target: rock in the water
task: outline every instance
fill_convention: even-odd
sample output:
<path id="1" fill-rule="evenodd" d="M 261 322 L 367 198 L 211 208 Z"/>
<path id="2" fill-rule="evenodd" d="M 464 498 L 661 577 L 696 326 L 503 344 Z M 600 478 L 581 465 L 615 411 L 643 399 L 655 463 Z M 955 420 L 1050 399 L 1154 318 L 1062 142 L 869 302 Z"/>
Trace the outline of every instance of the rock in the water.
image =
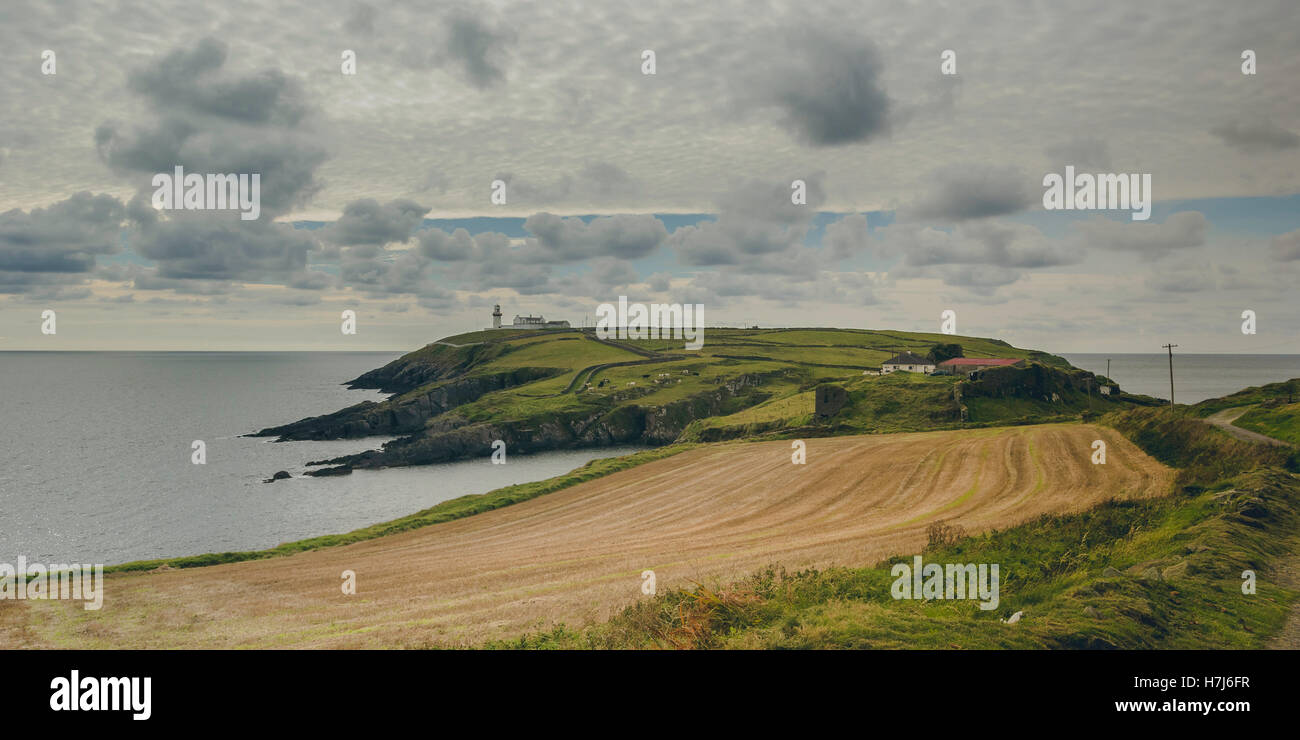
<path id="1" fill-rule="evenodd" d="M 277 472 L 270 478 L 265 480 L 264 482 L 267 483 L 273 482 L 279 480 L 288 479 L 292 477 L 290 473 L 282 470 Z"/>
<path id="2" fill-rule="evenodd" d="M 310 476 L 324 477 L 333 476 L 348 475 L 353 472 L 351 467 L 346 465 L 337 466 L 308 471 L 306 474 Z"/>

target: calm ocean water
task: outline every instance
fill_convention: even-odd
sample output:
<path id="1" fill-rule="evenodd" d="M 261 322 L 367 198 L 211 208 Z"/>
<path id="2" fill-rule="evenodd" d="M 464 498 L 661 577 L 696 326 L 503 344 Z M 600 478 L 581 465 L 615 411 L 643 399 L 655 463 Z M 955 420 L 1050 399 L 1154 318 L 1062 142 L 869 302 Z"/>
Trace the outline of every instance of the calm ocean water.
<path id="1" fill-rule="evenodd" d="M 1175 354 L 1173 362 L 1175 400 L 1179 403 L 1194 403 L 1210 398 L 1220 397 L 1248 387 L 1300 377 L 1300 355 Z M 1167 400 L 1170 392 L 1169 359 L 1168 354 L 1085 354 L 1059 353 L 1077 367 L 1105 375 L 1110 358 L 1110 376 L 1124 391 L 1148 395 Z"/>
<path id="2" fill-rule="evenodd" d="M 306 462 L 377 447 L 383 439 L 277 443 L 239 436 L 259 429 L 333 411 L 357 402 L 384 398 L 376 391 L 347 390 L 339 384 L 398 356 L 390 353 L 0 352 L 0 562 L 13 562 L 20 553 L 32 562 L 118 563 L 138 559 L 268 547 L 305 537 L 347 531 L 409 514 L 451 498 L 561 474 L 594 459 L 632 452 L 636 447 L 509 456 L 507 465 L 492 465 L 487 458 L 441 465 L 359 472 L 338 478 L 297 478 L 266 485 L 261 481 L 280 469 L 300 474 Z M 206 442 L 207 465 L 191 464 L 191 442 Z"/>

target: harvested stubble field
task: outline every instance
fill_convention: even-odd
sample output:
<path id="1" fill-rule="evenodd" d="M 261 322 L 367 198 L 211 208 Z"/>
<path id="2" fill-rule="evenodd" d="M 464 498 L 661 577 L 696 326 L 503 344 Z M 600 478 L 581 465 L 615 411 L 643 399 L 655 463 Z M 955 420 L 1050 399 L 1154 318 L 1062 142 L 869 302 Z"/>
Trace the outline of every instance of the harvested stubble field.
<path id="1" fill-rule="evenodd" d="M 108 576 L 103 609 L 92 613 L 71 602 L 0 603 L 0 637 L 9 646 L 134 648 L 385 647 L 466 646 L 563 623 L 573 626 L 606 618 L 642 596 L 642 570 L 654 570 L 658 588 L 730 581 L 771 563 L 796 568 L 870 564 L 894 554 L 915 554 L 926 545 L 926 526 L 941 519 L 973 534 L 1016 524 L 1049 512 L 1079 511 L 1105 500 L 1163 495 L 1172 488 L 1173 472 L 1106 427 L 1066 424 L 978 430 L 807 439 L 807 464 L 792 465 L 790 441 L 705 446 L 501 509 L 372 540 L 288 556 L 209 567 Z M 1099 438 L 1108 444 L 1106 465 L 1092 465 L 1092 443 Z M 341 573 L 356 573 L 357 595 L 343 595 Z"/>

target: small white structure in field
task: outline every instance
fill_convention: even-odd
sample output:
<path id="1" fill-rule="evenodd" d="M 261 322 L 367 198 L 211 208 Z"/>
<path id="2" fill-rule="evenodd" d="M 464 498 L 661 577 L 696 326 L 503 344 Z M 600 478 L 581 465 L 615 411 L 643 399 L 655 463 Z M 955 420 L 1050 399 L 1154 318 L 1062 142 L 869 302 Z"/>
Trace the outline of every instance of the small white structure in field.
<path id="1" fill-rule="evenodd" d="M 898 371 L 921 373 L 933 373 L 936 368 L 935 362 L 908 352 L 904 352 L 883 362 L 880 370 L 882 375 Z"/>
<path id="2" fill-rule="evenodd" d="M 1101 385 L 1100 388 L 1100 394 L 1106 396 L 1111 395 L 1111 387 L 1107 385 Z"/>

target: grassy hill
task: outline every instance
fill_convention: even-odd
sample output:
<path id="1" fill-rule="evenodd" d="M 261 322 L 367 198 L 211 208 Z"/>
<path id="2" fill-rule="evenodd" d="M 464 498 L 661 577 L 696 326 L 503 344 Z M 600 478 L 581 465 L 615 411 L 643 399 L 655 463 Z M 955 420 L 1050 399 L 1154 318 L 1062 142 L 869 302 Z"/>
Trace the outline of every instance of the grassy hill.
<path id="1" fill-rule="evenodd" d="M 1235 420 L 1234 425 L 1300 446 L 1300 402 L 1282 405 L 1255 407 Z"/>
<path id="2" fill-rule="evenodd" d="M 1249 387 L 1229 395 L 1200 402 L 1191 407 L 1193 413 L 1197 416 L 1204 418 L 1224 409 L 1263 404 L 1291 404 L 1300 402 L 1300 377 L 1291 380 L 1267 384 L 1256 387 Z"/>
<path id="3" fill-rule="evenodd" d="M 330 466 L 312 474 L 343 474 L 354 468 L 423 464 L 490 454 L 492 441 L 504 439 L 512 453 L 635 443 L 650 445 L 793 434 L 808 436 L 871 432 L 911 431 L 1057 420 L 1143 402 L 1138 396 L 1096 396 L 1097 378 L 1048 353 L 1014 347 L 995 339 L 909 332 L 811 328 L 807 329 L 708 329 L 702 350 L 685 351 L 680 340 L 601 340 L 590 330 L 496 330 L 475 332 L 442 339 L 351 381 L 351 387 L 379 389 L 394 394 L 387 401 L 362 403 L 334 413 L 260 431 L 256 434 L 288 440 L 402 435 L 381 449 L 312 464 Z M 881 363 L 902 350 L 924 355 L 940 343 L 959 343 L 965 356 L 1023 359 L 1027 368 L 999 368 L 980 381 L 905 373 L 875 375 Z M 848 406 L 830 418 L 814 418 L 814 391 L 822 384 L 835 384 L 848 392 Z"/>
<path id="4" fill-rule="evenodd" d="M 1248 388 L 1220 398 L 1208 399 L 1190 407 L 1190 411 L 1195 417 L 1205 418 L 1227 409 L 1244 409 L 1243 413 L 1232 422 L 1236 426 L 1300 446 L 1300 377 L 1289 380 Z"/>
<path id="5" fill-rule="evenodd" d="M 1117 411 L 1102 419 L 1154 457 L 1178 469 L 1178 489 L 1173 495 L 1147 500 L 1112 501 L 1079 513 L 1049 516 L 1008 529 L 967 537 L 957 521 L 933 523 L 923 559 L 932 563 L 999 563 L 1002 570 L 1000 603 L 994 611 L 982 611 L 975 601 L 891 599 L 892 564 L 911 560 L 904 552 L 876 565 L 790 572 L 777 564 L 735 581 L 697 584 L 642 600 L 607 621 L 574 628 L 562 626 L 487 645 L 494 648 L 785 648 L 993 649 L 1000 648 L 1219 648 L 1248 649 L 1264 647 L 1282 627 L 1300 592 L 1284 578 L 1284 564 L 1297 558 L 1300 513 L 1300 452 L 1237 440 L 1185 413 L 1159 407 Z M 1256 591 L 1242 589 L 1247 572 L 1256 580 Z M 1002 622 L 1018 611 L 1022 616 L 1014 625 Z"/>

